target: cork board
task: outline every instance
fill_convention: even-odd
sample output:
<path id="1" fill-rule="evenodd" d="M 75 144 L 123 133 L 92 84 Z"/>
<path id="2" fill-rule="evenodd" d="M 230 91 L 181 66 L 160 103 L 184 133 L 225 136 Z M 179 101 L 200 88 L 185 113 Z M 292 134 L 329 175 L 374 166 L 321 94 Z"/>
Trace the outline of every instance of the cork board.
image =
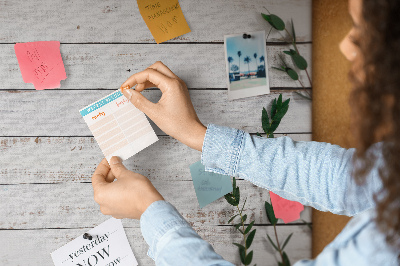
<path id="1" fill-rule="evenodd" d="M 349 131 L 350 119 L 349 95 L 351 90 L 351 85 L 348 79 L 348 72 L 350 68 L 350 64 L 340 52 L 339 48 L 339 44 L 342 39 L 347 33 L 351 27 L 351 19 L 348 13 L 348 0 L 342 0 L 334 1 L 328 0 L 313 1 L 313 20 L 312 18 L 313 36 L 312 61 L 313 65 L 313 97 L 312 124 L 313 140 L 317 141 L 333 143 L 348 148 L 353 146 Z M 321 252 L 326 245 L 330 243 L 348 222 L 349 217 L 313 210 L 312 219 L 313 225 L 312 248 L 312 256 L 315 257 Z"/>

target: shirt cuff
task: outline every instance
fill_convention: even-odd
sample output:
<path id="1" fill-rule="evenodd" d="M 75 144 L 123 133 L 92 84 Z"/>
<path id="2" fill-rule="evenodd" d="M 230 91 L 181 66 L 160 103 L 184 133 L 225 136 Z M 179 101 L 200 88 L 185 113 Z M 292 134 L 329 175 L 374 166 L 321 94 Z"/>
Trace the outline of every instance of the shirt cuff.
<path id="1" fill-rule="evenodd" d="M 167 232 L 175 230 L 182 227 L 187 227 L 191 228 L 187 222 L 179 213 L 174 206 L 164 200 L 160 200 L 152 203 L 145 211 L 140 218 L 140 223 L 142 235 L 149 246 L 149 249 L 147 255 L 154 260 L 157 255 L 157 245 L 159 241 Z"/>
<path id="2" fill-rule="evenodd" d="M 203 144 L 202 150 L 201 161 L 204 166 L 206 171 L 218 173 L 223 175 L 236 176 L 236 174 L 243 145 L 245 132 L 243 131 L 231 128 L 209 124 L 206 133 Z"/>

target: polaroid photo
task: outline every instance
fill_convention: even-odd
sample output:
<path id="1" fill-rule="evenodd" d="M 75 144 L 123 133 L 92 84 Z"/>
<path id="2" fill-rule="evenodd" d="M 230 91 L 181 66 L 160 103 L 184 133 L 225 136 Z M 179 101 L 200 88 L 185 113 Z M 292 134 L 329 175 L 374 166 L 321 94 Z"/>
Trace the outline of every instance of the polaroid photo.
<path id="1" fill-rule="evenodd" d="M 270 93 L 267 67 L 268 65 L 267 61 L 266 46 L 265 31 L 258 31 L 232 35 L 225 35 L 224 39 L 225 57 L 227 74 L 228 94 L 228 99 L 231 100 L 266 94 Z"/>

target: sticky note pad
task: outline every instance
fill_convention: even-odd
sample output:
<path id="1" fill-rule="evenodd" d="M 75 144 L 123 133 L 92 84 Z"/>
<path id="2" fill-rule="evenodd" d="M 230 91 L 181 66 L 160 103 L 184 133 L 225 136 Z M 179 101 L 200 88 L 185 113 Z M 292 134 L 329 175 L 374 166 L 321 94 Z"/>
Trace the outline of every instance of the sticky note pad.
<path id="1" fill-rule="evenodd" d="M 118 90 L 87 106 L 79 111 L 88 126 L 101 149 L 108 162 L 112 156 L 117 156 L 124 160 L 130 157 L 157 141 L 158 138 L 151 126 L 144 113 L 135 107 L 121 92 Z"/>
<path id="2" fill-rule="evenodd" d="M 218 199 L 228 193 L 232 192 L 233 189 L 230 177 L 223 175 L 205 171 L 205 167 L 201 163 L 201 161 L 198 161 L 190 166 L 190 170 L 193 181 L 193 183 L 198 201 L 201 208 Z"/>
<path id="3" fill-rule="evenodd" d="M 39 42 L 16 43 L 14 47 L 15 52 L 23 79 L 25 83 L 33 83 L 36 90 L 60 88 L 60 81 L 67 78 L 65 70 L 60 51 L 60 42 L 56 41 L 41 41 Z"/>
<path id="4" fill-rule="evenodd" d="M 161 43 L 176 37 L 187 33 L 191 31 L 186 21 L 180 6 L 178 0 L 137 0 L 139 10 L 147 26 L 152 34 L 154 38 L 157 43 Z"/>
<path id="5" fill-rule="evenodd" d="M 304 206 L 301 203 L 293 201 L 287 200 L 274 193 L 270 191 L 271 204 L 272 204 L 274 212 L 276 218 L 280 218 L 281 219 L 286 223 L 287 223 L 300 219 L 300 213 L 304 210 Z"/>

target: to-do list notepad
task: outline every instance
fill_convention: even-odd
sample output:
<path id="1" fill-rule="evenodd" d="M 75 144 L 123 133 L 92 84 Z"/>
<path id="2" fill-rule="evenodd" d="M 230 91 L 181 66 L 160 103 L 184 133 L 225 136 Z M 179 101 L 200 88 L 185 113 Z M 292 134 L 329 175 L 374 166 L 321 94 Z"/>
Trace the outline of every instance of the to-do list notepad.
<path id="1" fill-rule="evenodd" d="M 119 90 L 114 92 L 80 110 L 80 113 L 84 119 L 101 149 L 108 162 L 112 156 L 117 156 L 124 160 L 132 156 L 157 141 L 158 138 L 151 126 L 144 113 L 135 107 Z"/>

